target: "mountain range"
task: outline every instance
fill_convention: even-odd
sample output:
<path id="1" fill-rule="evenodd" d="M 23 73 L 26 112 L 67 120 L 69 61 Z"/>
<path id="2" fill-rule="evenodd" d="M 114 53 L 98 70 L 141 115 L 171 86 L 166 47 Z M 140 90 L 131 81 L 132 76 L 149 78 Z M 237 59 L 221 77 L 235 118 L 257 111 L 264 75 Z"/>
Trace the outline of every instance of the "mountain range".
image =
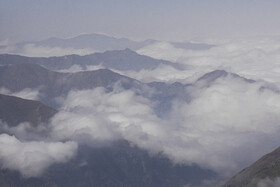
<path id="1" fill-rule="evenodd" d="M 72 160 L 66 163 L 53 165 L 47 169 L 42 177 L 23 178 L 18 172 L 6 169 L 2 169 L 0 173 L 0 186 L 105 186 L 181 186 L 188 183 L 195 185 L 206 179 L 212 179 L 216 177 L 216 173 L 210 170 L 201 168 L 197 165 L 175 165 L 163 154 L 151 155 L 145 150 L 141 149 L 125 140 L 121 140 L 118 142 L 114 142 L 101 146 L 80 145 L 78 151 L 77 156 Z M 167 112 L 170 108 L 173 99 L 180 99 L 188 100 L 189 96 L 184 94 L 187 86 L 178 82 L 171 84 L 160 82 L 145 83 L 123 76 L 108 69 L 101 69 L 93 71 L 85 71 L 73 73 L 62 73 L 49 70 L 39 65 L 34 60 L 34 63 L 24 61 L 26 57 L 16 56 L 18 59 L 4 65 L 0 66 L 0 87 L 4 87 L 12 92 L 18 92 L 26 88 L 35 89 L 39 89 L 42 96 L 38 99 L 44 103 L 41 103 L 37 101 L 27 100 L 11 96 L 1 95 L 0 103 L 4 111 L 0 116 L 3 121 L 7 123 L 9 127 L 13 127 L 22 122 L 28 122 L 35 126 L 41 122 L 47 122 L 58 111 L 48 106 L 53 106 L 57 108 L 53 99 L 60 96 L 65 97 L 72 90 L 79 90 L 90 89 L 98 87 L 105 87 L 109 93 L 116 84 L 125 89 L 134 89 L 136 94 L 140 94 L 154 102 L 158 103 L 155 108 L 159 115 Z M 154 90 L 152 95 L 146 92 L 147 88 Z M 88 164 L 83 165 L 84 161 Z"/>
<path id="2" fill-rule="evenodd" d="M 136 41 L 130 39 L 124 38 L 118 38 L 101 34 L 92 33 L 94 34 L 83 34 L 75 37 L 64 39 L 53 37 L 45 40 L 39 41 L 29 41 L 25 42 L 17 43 L 13 45 L 13 50 L 8 52 L 15 54 L 18 54 L 23 50 L 25 46 L 31 45 L 35 47 L 47 47 L 52 48 L 57 47 L 62 48 L 85 49 L 85 48 L 93 50 L 93 51 L 102 52 L 110 50 L 123 50 L 129 48 L 133 50 L 137 50 L 139 49 L 158 42 L 160 42 L 156 40 L 152 40 Z M 190 50 L 205 50 L 209 49 L 215 45 L 201 43 L 183 42 L 170 42 L 174 47 L 179 48 Z M 0 48 L 4 48 L 9 46 L 0 46 Z"/>
<path id="3" fill-rule="evenodd" d="M 30 63 L 37 64 L 45 67 L 51 70 L 57 71 L 61 70 L 70 69 L 74 64 L 78 66 L 85 71 L 88 66 L 102 66 L 103 68 L 107 68 L 116 70 L 125 71 L 129 70 L 136 71 L 147 69 L 151 70 L 161 65 L 168 65 L 175 68 L 183 68 L 178 64 L 174 63 L 164 60 L 159 60 L 146 56 L 137 54 L 137 53 L 127 48 L 123 50 L 107 51 L 103 53 L 95 53 L 88 55 L 83 56 L 75 55 L 71 55 L 60 57 L 51 57 L 47 58 L 37 57 L 27 57 L 16 55 L 12 55 L 4 54 L 0 55 L 0 64 L 5 65 L 9 64 Z"/>
<path id="4" fill-rule="evenodd" d="M 229 76 L 247 84 L 253 84 L 254 80 L 247 79 L 236 74 L 227 72 L 223 70 L 216 70 L 205 74 L 192 83 L 186 84 L 178 82 L 171 83 L 159 82 L 144 83 L 115 72 L 109 69 L 128 71 L 150 70 L 162 65 L 168 65 L 176 68 L 180 68 L 177 64 L 162 60 L 158 60 L 135 53 L 129 49 L 90 54 L 85 56 L 72 55 L 60 57 L 40 58 L 27 57 L 16 55 L 0 54 L 0 88 L 8 89 L 12 93 L 20 92 L 26 88 L 39 91 L 38 101 L 28 100 L 12 96 L 0 94 L 0 119 L 11 128 L 16 127 L 19 123 L 28 122 L 35 128 L 38 124 L 47 126 L 48 121 L 57 113 L 61 106 L 57 102 L 58 97 L 64 98 L 73 90 L 84 90 L 102 87 L 109 93 L 115 89 L 132 90 L 135 94 L 143 97 L 153 104 L 153 109 L 159 118 L 168 118 L 174 100 L 178 101 L 191 102 L 193 96 L 188 92 L 188 88 L 205 87 L 211 86 L 218 79 L 223 79 Z M 175 164 L 162 153 L 152 155 L 147 151 L 138 147 L 125 139 L 107 143 L 101 146 L 95 146 L 87 144 L 79 145 L 76 157 L 65 163 L 54 164 L 47 169 L 41 177 L 24 178 L 19 172 L 7 169 L 0 169 L 0 186 L 128 186 L 182 186 L 186 184 L 198 185 L 203 181 L 217 178 L 217 174 L 211 170 L 203 168 L 195 164 Z M 266 177 L 274 178 L 279 176 L 278 166 L 279 148 L 242 171 L 225 184 L 225 186 L 244 186 L 257 185 L 257 182 Z M 71 67 L 75 65 L 82 67 L 82 71 L 65 73 L 60 71 Z M 87 66 L 100 65 L 106 69 L 87 70 Z M 6 132 L 1 130 L 2 134 Z"/>

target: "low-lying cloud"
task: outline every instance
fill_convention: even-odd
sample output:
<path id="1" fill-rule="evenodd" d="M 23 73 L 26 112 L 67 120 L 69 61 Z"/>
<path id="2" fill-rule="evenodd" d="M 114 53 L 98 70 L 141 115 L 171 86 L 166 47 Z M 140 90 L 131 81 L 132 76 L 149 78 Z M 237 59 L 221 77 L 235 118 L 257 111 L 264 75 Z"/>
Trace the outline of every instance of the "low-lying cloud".
<path id="1" fill-rule="evenodd" d="M 34 141 L 26 142 L 18 140 L 15 136 L 11 136 L 7 134 L 0 134 L 0 162 L 1 168 L 6 168 L 19 171 L 25 177 L 33 177 L 40 176 L 45 169 L 49 166 L 56 163 L 62 163 L 66 162 L 72 158 L 76 153 L 77 148 L 77 144 L 71 141 L 65 142 L 52 142 Z"/>
<path id="2" fill-rule="evenodd" d="M 145 133 L 154 134 L 152 133 L 158 134 L 156 125 L 153 121 L 158 119 L 153 113 L 152 109 L 148 100 L 140 96 L 136 96 L 133 91 L 120 91 L 106 93 L 104 88 L 98 88 L 93 90 L 74 91 L 70 92 L 64 103 L 62 110 L 52 119 L 52 126 L 53 128 L 52 137 L 59 140 L 76 139 L 78 142 L 80 137 L 88 137 L 90 141 L 108 141 L 122 138 L 127 136 L 131 136 L 131 134 L 126 134 L 127 130 L 135 128 L 141 130 L 145 136 Z"/>
<path id="3" fill-rule="evenodd" d="M 10 150 L 1 153 L 3 158 L 0 162 L 7 168 L 18 170 L 26 176 L 34 176 L 38 171 L 34 166 L 42 162 L 39 170 L 43 171 L 46 167 L 53 163 L 66 161 L 74 155 L 77 144 L 99 145 L 103 143 L 123 139 L 127 140 L 133 144 L 147 150 L 152 154 L 162 153 L 176 163 L 190 164 L 195 163 L 202 167 L 212 169 L 225 175 L 230 175 L 248 165 L 263 155 L 279 146 L 279 129 L 280 94 L 269 88 L 262 82 L 249 82 L 236 76 L 229 74 L 213 81 L 201 80 L 195 82 L 190 86 L 186 87 L 185 93 L 191 97 L 189 101 L 183 101 L 175 98 L 172 102 L 171 111 L 163 119 L 157 116 L 155 110 L 157 102 L 136 93 L 132 90 L 124 90 L 116 86 L 111 93 L 102 88 L 98 88 L 91 90 L 72 90 L 62 102 L 62 108 L 52 119 L 50 123 L 46 128 L 32 129 L 26 124 L 21 124 L 16 127 L 10 128 L 6 126 L 4 131 L 17 137 L 2 134 L 3 138 L 2 144 L 6 145 L 7 139 L 16 145 Z M 23 152 L 30 147 L 38 153 L 47 155 L 41 159 L 34 159 L 35 165 L 31 162 L 27 166 L 23 163 L 17 163 L 16 167 L 8 158 L 17 160 L 17 157 L 9 157 L 18 149 Z M 59 147 L 67 147 L 59 149 L 57 154 L 63 157 L 53 158 L 52 152 L 45 148 L 43 154 L 38 147 L 50 146 Z M 36 134 L 44 133 L 45 139 L 40 139 Z M 152 88 L 150 94 L 154 93 Z M 51 141 L 55 143 L 46 143 Z"/>
<path id="4" fill-rule="evenodd" d="M 157 116 L 154 110 L 156 103 L 130 90 L 114 89 L 111 93 L 100 87 L 92 90 L 72 90 L 62 102 L 62 108 L 52 119 L 49 125 L 49 139 L 56 142 L 71 142 L 97 144 L 104 142 L 125 139 L 142 148 L 149 150 L 151 154 L 161 152 L 176 163 L 190 164 L 195 163 L 203 167 L 212 169 L 225 175 L 229 175 L 243 168 L 280 145 L 279 136 L 280 130 L 279 126 L 280 120 L 280 94 L 263 81 L 249 82 L 235 76 L 229 75 L 208 83 L 207 81 L 195 81 L 201 74 L 217 69 L 225 69 L 249 78 L 265 80 L 273 84 L 275 89 L 280 81 L 279 71 L 280 51 L 280 42 L 276 37 L 275 41 L 270 39 L 222 42 L 208 50 L 197 51 L 178 49 L 168 43 L 158 43 L 139 50 L 139 53 L 180 63 L 187 66 L 184 70 L 180 70 L 167 66 L 160 66 L 151 71 L 145 70 L 138 72 L 127 71 L 122 73 L 147 82 L 152 80 L 170 82 L 177 81 L 194 84 L 186 88 L 185 93 L 192 98 L 188 101 L 184 101 L 177 99 L 172 100 L 171 112 L 163 119 Z M 22 138 L 26 135 L 21 132 L 21 128 L 14 128 L 12 132 L 17 132 L 18 136 Z M 67 70 L 75 72 L 81 70 L 79 66 L 75 66 Z M 14 168 L 23 172 L 22 167 Z M 5 139 L 15 139 L 9 136 Z M 27 130 L 22 127 L 22 132 Z M 23 144 L 28 142 L 19 142 Z"/>
<path id="5" fill-rule="evenodd" d="M 212 70 L 221 69 L 229 70 L 230 71 L 252 79 L 262 79 L 271 82 L 280 82 L 279 70 L 280 52 L 280 41 L 279 37 L 263 38 L 259 38 L 243 38 L 224 41 L 210 41 L 217 45 L 207 50 L 187 50 L 174 47 L 171 43 L 165 42 L 154 43 L 141 49 L 137 50 L 138 53 L 160 59 L 164 59 L 183 64 L 190 65 L 187 69 L 189 73 L 185 75 L 185 79 L 191 74 L 202 74 Z M 178 70 L 176 75 L 184 73 L 184 71 Z M 157 74 L 150 74 L 156 78 Z M 175 77 L 172 79 L 172 81 L 176 81 Z"/>
<path id="6" fill-rule="evenodd" d="M 58 140 L 73 140 L 81 143 L 88 142 L 95 142 L 110 141 L 118 139 L 125 139 L 140 147 L 148 150 L 152 153 L 162 152 L 176 163 L 195 163 L 204 167 L 226 174 L 239 170 L 273 149 L 279 145 L 278 136 L 280 131 L 279 127 L 280 95 L 269 89 L 263 89 L 263 82 L 249 83 L 240 78 L 229 76 L 218 79 L 209 85 L 199 81 L 193 86 L 188 87 L 186 91 L 192 96 L 191 102 L 173 101 L 171 113 L 164 119 L 158 118 L 153 110 L 153 102 L 128 90 L 119 90 L 108 93 L 101 87 L 94 90 L 72 91 L 64 102 L 64 108 L 52 119 L 52 138 Z"/>

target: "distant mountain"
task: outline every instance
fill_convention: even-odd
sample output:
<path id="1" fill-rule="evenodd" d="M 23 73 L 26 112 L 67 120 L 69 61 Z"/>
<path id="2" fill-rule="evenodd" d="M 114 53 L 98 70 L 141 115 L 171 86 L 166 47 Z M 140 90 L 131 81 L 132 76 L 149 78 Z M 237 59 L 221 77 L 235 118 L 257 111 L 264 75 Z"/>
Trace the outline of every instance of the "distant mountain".
<path id="1" fill-rule="evenodd" d="M 98 51 L 118 50 L 122 50 L 126 48 L 129 48 L 133 50 L 136 50 L 145 46 L 151 44 L 155 42 L 155 40 L 147 40 L 139 42 L 135 41 L 125 38 L 116 38 L 114 37 L 101 34 L 96 34 L 92 33 L 94 34 L 83 34 L 72 38 L 64 39 L 54 37 L 42 41 L 32 42 L 28 42 L 18 43 L 16 46 L 20 48 L 28 44 L 33 44 L 37 46 L 53 47 L 70 48 L 78 49 L 89 48 Z"/>
<path id="2" fill-rule="evenodd" d="M 280 148 L 277 148 L 277 149 L 270 153 L 264 156 L 250 166 L 246 168 L 241 171 L 227 182 L 224 186 L 225 187 L 236 187 L 240 186 L 245 187 L 252 187 L 256 186 L 257 187 L 258 182 L 262 179 L 268 178 L 273 179 L 280 177 Z"/>
<path id="3" fill-rule="evenodd" d="M 5 54 L 0 56 L 0 64 L 4 65 L 11 64 L 29 63 L 38 64 L 43 66 L 49 69 L 54 71 L 67 69 L 74 65 L 77 65 L 84 69 L 88 66 L 101 65 L 105 68 L 113 69 L 118 70 L 130 70 L 139 71 L 143 69 L 153 69 L 161 65 L 169 65 L 176 68 L 181 68 L 178 64 L 163 60 L 159 60 L 146 56 L 137 54 L 137 53 L 129 49 L 123 50 L 109 51 L 102 53 L 96 53 L 89 55 L 81 56 L 75 55 L 71 55 L 60 57 L 51 57 L 47 58 L 33 57 L 27 57 L 15 55 L 9 55 Z"/>
<path id="4" fill-rule="evenodd" d="M 23 99 L 16 97 L 0 94 L 0 119 L 2 122 L 6 122 L 9 126 L 15 126 L 23 122 L 29 122 L 31 125 L 36 126 L 40 123 L 47 123 L 48 121 L 57 111 L 37 101 L 35 101 Z"/>
<path id="5" fill-rule="evenodd" d="M 132 186 L 135 187 L 169 187 L 173 186 L 176 187 L 183 186 L 187 184 L 194 185 L 199 185 L 204 180 L 216 178 L 216 173 L 209 170 L 203 169 L 196 165 L 175 165 L 168 159 L 161 154 L 152 156 L 146 151 L 130 145 L 127 141 L 120 141 L 100 147 L 95 147 L 84 145 L 80 145 L 76 158 L 64 164 L 57 164 L 49 167 L 42 177 L 24 179 L 17 172 L 6 170 L 0 170 L 0 183 L 1 187 L 15 187 L 20 186 L 24 187 L 37 186 L 55 187 L 59 186 L 78 187 L 78 186 L 89 187 L 95 186 L 102 187 L 117 187 L 121 186 L 128 187 Z"/>
<path id="6" fill-rule="evenodd" d="M 54 37 L 45 40 L 33 42 L 32 41 L 28 42 L 24 42 L 16 44 L 15 48 L 23 48 L 25 45 L 30 44 L 37 46 L 67 48 L 82 49 L 86 48 L 95 50 L 96 51 L 102 52 L 110 50 L 122 50 L 126 48 L 129 48 L 133 50 L 137 50 L 160 41 L 154 40 L 135 41 L 125 38 L 117 38 L 101 34 L 96 34 L 83 34 L 72 38 L 64 39 Z M 177 48 L 181 48 L 189 50 L 206 50 L 215 46 L 213 45 L 201 43 L 183 42 L 171 42 L 172 45 Z"/>
<path id="7" fill-rule="evenodd" d="M 236 79 L 240 79 L 248 83 L 254 83 L 255 81 L 251 79 L 248 79 L 238 75 L 239 74 L 231 73 L 230 73 L 224 70 L 214 70 L 214 71 L 207 73 L 200 77 L 197 81 L 197 82 L 202 81 L 203 81 L 208 84 L 209 84 L 219 78 L 224 78 L 228 76 L 231 76 Z"/>

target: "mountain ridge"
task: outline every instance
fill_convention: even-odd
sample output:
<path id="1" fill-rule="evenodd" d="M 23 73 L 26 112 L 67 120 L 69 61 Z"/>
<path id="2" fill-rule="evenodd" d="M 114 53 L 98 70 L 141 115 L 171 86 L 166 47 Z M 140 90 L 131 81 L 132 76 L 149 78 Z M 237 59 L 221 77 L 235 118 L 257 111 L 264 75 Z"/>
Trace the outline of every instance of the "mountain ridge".
<path id="1" fill-rule="evenodd" d="M 64 39 L 56 37 L 52 37 L 44 40 L 38 41 L 21 42 L 16 44 L 17 47 L 21 48 L 28 44 L 40 46 L 51 47 L 56 47 L 69 48 L 69 47 L 77 49 L 90 48 L 100 52 L 110 50 L 121 50 L 126 48 L 130 48 L 133 50 L 137 50 L 160 41 L 149 39 L 138 41 L 126 38 L 119 38 L 103 34 L 92 33 L 90 34 L 83 34 L 76 36 Z M 201 43 L 185 42 L 170 42 L 174 47 L 179 48 L 190 50 L 206 50 L 211 48 L 215 46 L 215 45 Z"/>
<path id="2" fill-rule="evenodd" d="M 5 54 L 0 55 L 0 64 L 5 65 L 9 64 L 28 63 L 32 63 L 41 65 L 51 70 L 57 71 L 67 69 L 74 65 L 79 65 L 82 69 L 86 69 L 88 65 L 89 66 L 97 66 L 101 65 L 105 68 L 113 69 L 122 71 L 123 70 L 127 71 L 128 70 L 139 71 L 143 69 L 154 69 L 160 65 L 167 65 L 171 66 L 175 68 L 179 68 L 182 67 L 178 64 L 164 60 L 155 59 L 144 55 L 141 55 L 127 48 L 123 50 L 116 50 L 108 51 L 101 53 L 95 53 L 88 55 L 81 56 L 77 55 L 69 55 L 58 57 L 29 57 L 17 55 Z"/>
<path id="3" fill-rule="evenodd" d="M 268 178 L 273 179 L 277 177 L 280 177 L 280 147 L 278 147 L 278 148 L 271 152 L 265 155 L 255 162 L 246 168 L 241 171 L 230 179 L 223 187 L 228 187 L 247 186 L 245 187 L 253 186 L 257 186 L 258 182 L 263 179 Z"/>

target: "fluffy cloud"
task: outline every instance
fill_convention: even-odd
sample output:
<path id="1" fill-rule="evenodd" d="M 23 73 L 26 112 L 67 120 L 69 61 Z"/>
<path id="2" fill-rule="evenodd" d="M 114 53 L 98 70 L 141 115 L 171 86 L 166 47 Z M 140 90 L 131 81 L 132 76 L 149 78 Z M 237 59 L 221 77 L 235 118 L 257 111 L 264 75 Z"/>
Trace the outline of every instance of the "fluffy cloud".
<path id="1" fill-rule="evenodd" d="M 69 160 L 76 154 L 77 144 L 74 142 L 69 141 L 64 143 L 60 142 L 45 142 L 39 141 L 23 142 L 17 139 L 16 137 L 5 134 L 0 134 L 0 160 L 1 168 L 7 168 L 13 170 L 19 170 L 24 177 L 40 176 L 45 169 L 52 164 L 57 163 L 61 163 L 65 162 Z"/>
<path id="2" fill-rule="evenodd" d="M 32 57 L 42 57 L 61 56 L 74 54 L 81 55 L 85 55 L 90 54 L 96 52 L 95 50 L 87 48 L 81 49 L 68 48 L 54 47 L 43 46 L 39 46 L 32 44 L 27 44 L 21 48 L 19 48 L 15 46 L 10 45 L 4 46 L 0 48 L 0 53 L 3 54 L 7 53 L 11 54 L 15 54 Z"/>
<path id="3" fill-rule="evenodd" d="M 262 90 L 262 83 L 245 83 L 244 80 L 228 76 L 229 77 L 217 79 L 211 86 L 202 84 L 198 84 L 188 88 L 188 92 L 192 95 L 192 99 L 190 103 L 186 103 L 178 102 L 173 105 L 173 118 L 181 131 L 174 132 L 184 142 L 193 142 L 190 147 L 175 156 L 179 159 L 184 159 L 193 161 L 214 169 L 221 170 L 225 169 L 228 171 L 241 169 L 240 167 L 250 163 L 279 145 L 280 141 L 277 141 L 277 135 L 279 132 L 279 125 L 280 119 L 279 115 L 280 103 L 280 95 L 270 90 Z M 254 155 L 249 155 L 254 152 Z"/>
<path id="4" fill-rule="evenodd" d="M 239 170 L 273 149 L 279 145 L 278 137 L 279 131 L 280 94 L 269 89 L 263 89 L 264 84 L 260 82 L 248 83 L 244 79 L 229 75 L 218 79 L 210 84 L 202 81 L 196 82 L 193 86 L 189 86 L 186 91 L 193 99 L 189 102 L 185 102 L 174 100 L 171 113 L 163 119 L 156 116 L 153 107 L 154 103 L 131 91 L 118 89 L 108 93 L 100 87 L 94 90 L 72 91 L 64 102 L 64 108 L 52 119 L 52 138 L 59 140 L 74 140 L 80 142 L 95 142 L 110 141 L 123 138 L 140 147 L 148 150 L 152 153 L 161 152 L 177 163 L 195 163 L 207 168 L 213 169 L 224 174 L 230 174 L 234 171 Z"/>
<path id="5" fill-rule="evenodd" d="M 64 140 L 69 138 L 79 141 L 81 137 L 89 137 L 91 141 L 105 141 L 117 139 L 133 135 L 127 134 L 127 130 L 136 130 L 143 133 L 143 137 L 146 133 L 151 134 L 158 134 L 159 129 L 153 121 L 158 119 L 153 114 L 152 109 L 148 100 L 140 96 L 136 96 L 132 91 L 117 91 L 108 93 L 107 94 L 103 88 L 98 88 L 94 90 L 71 91 L 64 102 L 64 106 L 61 112 L 54 116 L 52 120 L 53 133 L 52 136 L 57 139 Z"/>

